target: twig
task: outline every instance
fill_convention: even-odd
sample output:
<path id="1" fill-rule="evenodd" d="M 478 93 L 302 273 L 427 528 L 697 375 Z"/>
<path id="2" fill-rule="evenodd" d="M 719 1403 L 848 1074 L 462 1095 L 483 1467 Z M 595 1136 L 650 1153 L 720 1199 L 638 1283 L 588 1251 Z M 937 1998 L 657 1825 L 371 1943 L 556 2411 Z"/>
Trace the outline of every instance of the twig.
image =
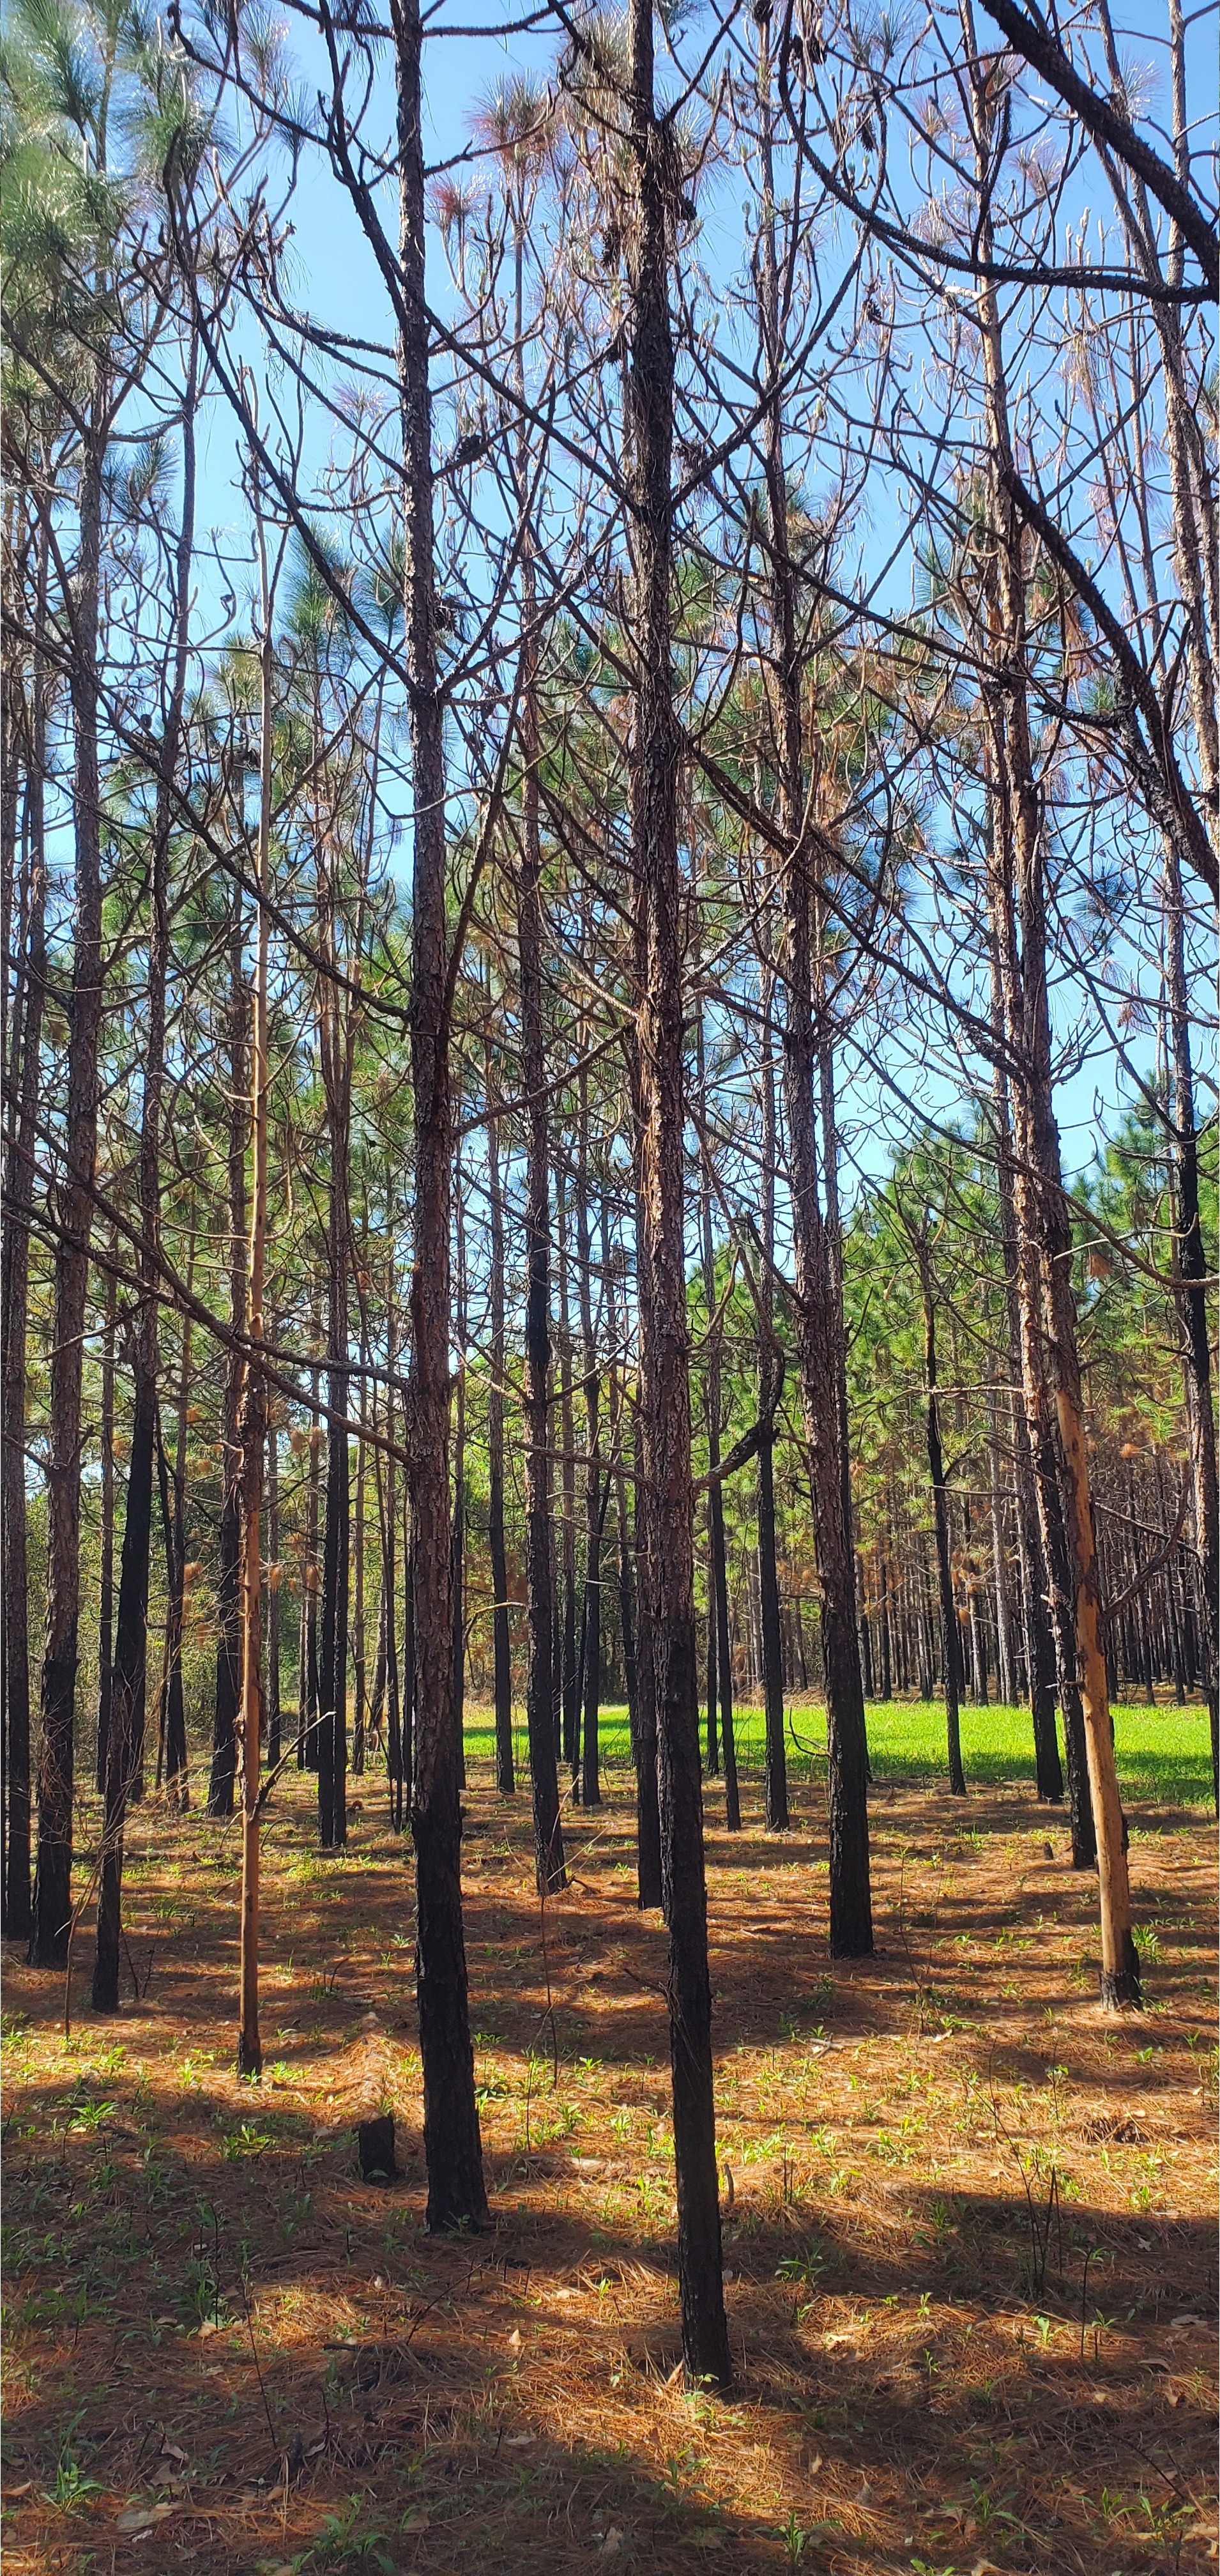
<path id="1" fill-rule="evenodd" d="M 921 1983 L 905 1927 L 905 1863 L 908 1853 L 904 1851 L 900 1864 L 898 1931 L 910 1975 L 916 1992 L 919 2034 L 922 2035 L 925 2027 L 926 1996 L 929 1990 Z"/>
<path id="2" fill-rule="evenodd" d="M 277 2432 L 271 2413 L 258 2354 L 247 2282 L 244 2273 L 238 2275 L 238 2283 L 264 2412 L 272 2445 L 274 2452 L 279 2448 Z"/>
<path id="3" fill-rule="evenodd" d="M 1088 2248 L 1085 2253 L 1082 2276 L 1081 2297 L 1080 2348 L 1080 2359 L 1083 2365 L 1085 2357 L 1085 2345 L 1087 2314 L 1086 2304 L 1088 2268 L 1096 2248 Z"/>
<path id="4" fill-rule="evenodd" d="M 1018 2145 L 1002 2119 L 989 2060 L 988 2081 L 990 2099 L 997 2136 L 1002 2138 L 1017 2165 L 1025 2194 L 1030 2241 L 1031 2287 L 1037 2296 L 1045 2291 L 1049 2257 L 1049 2249 L 1052 2220 L 1059 2216 L 1059 2258 L 1062 2272 L 1062 2225 L 1060 2211 L 1059 2179 L 1056 2164 L 1051 2164 L 1045 2213 L 1040 2217 L 1035 2205 L 1026 2167 Z"/>

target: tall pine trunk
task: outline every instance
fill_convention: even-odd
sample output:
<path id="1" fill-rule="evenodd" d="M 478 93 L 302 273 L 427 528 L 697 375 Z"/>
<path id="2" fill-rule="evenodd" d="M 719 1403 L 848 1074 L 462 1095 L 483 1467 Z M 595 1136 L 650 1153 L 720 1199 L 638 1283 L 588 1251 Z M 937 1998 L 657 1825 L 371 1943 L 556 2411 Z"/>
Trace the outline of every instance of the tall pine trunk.
<path id="1" fill-rule="evenodd" d="M 415 1726 L 411 1817 L 417 1877 L 417 1984 L 430 2230 L 487 2222 L 487 2210 L 470 2033 L 461 1890 L 461 1832 L 452 1655 L 452 1576 L 448 1448 L 452 1152 L 443 705 L 437 667 L 428 318 L 425 291 L 425 186 L 420 83 L 422 34 L 419 0 L 392 0 L 396 64 L 402 314 L 398 359 L 404 476 L 404 596 L 413 804 L 411 1049 L 414 1115 L 414 1265 L 411 1286 L 410 1452 Z"/>
<path id="2" fill-rule="evenodd" d="M 368 1714 L 366 1609 L 366 1530 L 367 1444 L 362 1438 L 358 1441 L 352 1545 L 352 1666 L 354 1701 L 352 1748 L 352 1772 L 359 1778 L 365 1769 Z M 361 1389 L 367 1385 L 368 1344 L 362 1321 L 360 1345 Z"/>
<path id="3" fill-rule="evenodd" d="M 1091 1487 L 1071 1273 L 1071 1235 L 1053 1107 L 1051 1031 L 1047 982 L 1043 829 L 1033 764 L 1027 684 L 1028 659 L 1021 536 L 1005 476 L 1013 466 L 998 296 L 990 278 L 978 288 L 978 319 L 985 371 L 995 545 L 996 658 L 1005 684 L 989 693 L 1003 824 L 993 856 L 1004 879 L 1011 873 L 1019 951 L 1014 947 L 1001 884 L 1001 973 L 1009 1006 L 1007 1035 L 1013 1059 L 1014 1198 L 1019 1240 L 1023 1371 L 1039 1484 L 1044 1552 L 1055 1584 L 1056 1516 L 1061 1524 L 1072 1622 L 1064 1618 L 1060 1635 L 1061 1681 L 1078 1681 L 1099 1881 L 1102 2005 L 1112 2008 L 1141 2001 L 1139 1962 L 1133 1938 L 1125 1829 L 1119 1800 L 1098 1578 Z M 972 104 L 980 191 L 990 188 L 993 102 L 976 67 Z M 991 230 L 984 197 L 978 238 L 981 258 L 991 258 Z M 975 62 L 969 0 L 963 0 L 963 28 Z"/>
<path id="4" fill-rule="evenodd" d="M 246 1330 L 247 1267 L 246 1156 L 248 1121 L 248 1000 L 244 962 L 244 908 L 241 881 L 234 879 L 230 941 L 228 1186 L 230 1266 L 230 1321 L 234 1338 L 227 1355 L 223 1415 L 223 1474 L 218 1548 L 217 1601 L 218 1627 L 211 1769 L 207 1813 L 216 1819 L 233 1814 L 237 1764 L 237 1723 L 241 1686 L 241 1607 L 240 1448 L 238 1417 L 245 1364 L 238 1339 Z"/>
<path id="5" fill-rule="evenodd" d="M 709 1677 L 714 1669 L 720 1718 L 718 1757 L 714 1762 L 715 1719 L 709 1678 L 708 1735 L 708 1769 L 714 1771 L 723 1759 L 727 1830 L 738 1831 L 741 1823 L 734 1722 L 732 1645 L 730 1631 L 723 1487 L 719 1474 L 722 1395 L 722 1333 L 717 1327 L 709 1346 L 706 1389 L 707 1425 L 710 1482 L 708 1500 L 709 1566 L 709 1628 L 714 1641 L 714 1654 L 709 1647 Z M 710 1322 L 716 1305 L 714 1248 L 712 1232 L 710 1182 L 705 1164 L 701 1190 L 701 1244 L 705 1308 Z M 703 1074 L 702 1014 L 697 1024 L 700 1080 Z"/>
<path id="6" fill-rule="evenodd" d="M 784 1083 L 796 1297 L 796 1333 L 811 1475 L 827 1709 L 831 1951 L 834 1956 L 868 1956 L 873 1948 L 867 1804 L 867 1761 L 851 1528 L 847 1507 L 837 1354 L 841 1337 L 838 1294 L 818 1191 L 817 1093 L 820 1087 L 819 1038 L 813 1011 L 812 897 L 813 849 L 807 819 L 801 706 L 802 662 L 796 626 L 796 577 L 790 549 L 782 413 L 778 391 L 773 391 L 767 416 L 765 466 L 780 788 L 780 819 L 784 833 L 782 977 L 786 1004 Z M 763 114 L 765 211 L 759 272 L 761 333 L 767 377 L 775 388 L 782 372 L 770 148 L 770 36 L 765 22 L 759 29 L 759 86 L 768 112 Z M 833 852 L 820 845 L 821 865 L 833 862 Z"/>
<path id="7" fill-rule="evenodd" d="M 354 1005 L 349 1002 L 345 1026 L 336 978 L 339 961 L 338 885 L 330 831 L 319 832 L 317 863 L 319 923 L 318 1039 L 325 1103 L 329 1161 L 326 1231 L 327 1300 L 326 1339 L 328 1407 L 319 1658 L 319 1704 L 317 1733 L 319 1838 L 323 1849 L 342 1850 L 346 1841 L 347 1688 L 350 1584 L 350 1456 L 346 1417 L 349 1409 L 350 1113 Z M 359 941 L 354 970 L 359 975 Z"/>
<path id="8" fill-rule="evenodd" d="M 497 1791 L 504 1796 L 515 1794 L 512 1706 L 511 1644 L 504 1500 L 504 1449 L 506 1342 L 505 1309 L 505 1242 L 497 1109 L 492 1080 L 490 1039 L 486 1065 L 489 1220 L 490 1372 L 488 1411 L 489 1548 L 492 1594 L 494 1732 Z"/>
<path id="9" fill-rule="evenodd" d="M 1049 1612 L 1048 1583 L 1041 1537 L 1030 1426 L 1024 1400 L 1020 1321 L 1019 1254 L 1016 1225 L 1009 1086 L 1004 1049 L 1005 1010 L 997 940 L 991 942 L 991 1024 L 996 1047 L 993 1111 L 1004 1274 L 1006 1343 L 1010 1378 L 1015 1493 L 1024 1618 L 1026 1672 L 1034 1740 L 1037 1798 L 1059 1804 L 1065 1794 L 1055 1721 L 1055 1647 Z M 998 828 L 993 811 L 992 829 Z"/>
<path id="10" fill-rule="evenodd" d="M 115 1357 L 117 1322 L 117 1236 L 113 1226 L 110 1235 L 111 1262 L 107 1264 L 104 1283 L 100 1383 L 100 1453 L 98 1629 L 98 1686 L 95 1755 L 95 1782 L 99 1795 L 104 1795 L 113 1677 L 115 1599 L 114 1577 L 116 1472 L 115 1467 L 116 1402 L 115 1381 Z"/>
<path id="11" fill-rule="evenodd" d="M 559 1531 L 553 1550 L 555 1581 L 555 1632 L 553 1640 L 553 1702 L 556 1718 L 558 1752 L 572 1771 L 575 1795 L 579 1786 L 580 1687 L 577 1616 L 576 1479 L 570 1277 L 572 1262 L 567 1186 L 562 1160 L 555 1156 L 556 1265 L 558 1276 L 558 1404 L 561 1453 Z"/>
<path id="12" fill-rule="evenodd" d="M 41 527 L 37 539 L 35 637 L 25 750 L 23 891 L 19 978 L 12 996 L 4 1184 L 5 1219 L 0 1245 L 0 1542 L 3 1577 L 4 1787 L 3 1894 L 0 1921 L 6 1938 L 26 1940 L 31 1932 L 31 1707 L 25 1434 L 28 1373 L 29 1259 L 47 961 L 45 929 L 47 875 L 44 835 L 47 691 L 43 647 L 47 584 L 47 542 Z M 15 750 L 6 712 L 6 746 L 14 826 L 17 790 Z"/>
<path id="13" fill-rule="evenodd" d="M 828 905 L 820 893 L 815 904 L 814 997 L 819 1034 L 818 1053 L 825 1243 L 828 1263 L 830 1320 L 833 1332 L 843 1524 L 854 1606 L 858 1603 L 858 1570 L 851 1485 L 851 1457 L 848 1397 L 843 1238 L 839 1190 L 839 1148 L 835 1080 L 834 1020 L 827 987 L 826 944 Z M 865 1780 L 872 1778 L 867 1741 L 867 1726 L 862 1714 Z M 854 1617 L 858 1641 L 862 1630 L 858 1606 Z M 863 1656 L 861 1651 L 861 1692 L 864 1688 Z"/>
<path id="14" fill-rule="evenodd" d="M 161 1148 L 169 961 L 169 866 L 176 780 L 188 677 L 195 499 L 196 350 L 192 341 L 183 405 L 183 505 L 174 568 L 174 651 L 168 703 L 162 737 L 150 853 L 145 1048 L 138 1161 L 140 1299 L 130 1338 L 133 1391 L 132 1433 L 105 1760 L 103 1825 L 92 1996 L 94 2010 L 114 2012 L 119 2002 L 123 1845 L 127 1802 L 142 1792 L 149 1590 L 158 1399 Z"/>
<path id="15" fill-rule="evenodd" d="M 935 1307 L 930 1266 L 925 1244 L 916 1245 L 924 1325 L 926 1447 L 932 1495 L 941 1646 L 945 1696 L 949 1787 L 954 1795 L 966 1795 L 960 1733 L 961 1666 L 959 1633 L 953 1591 L 947 1491 L 939 1419 Z"/>
<path id="16" fill-rule="evenodd" d="M 330 1411 L 326 1432 L 326 1467 L 318 1663 L 318 1714 L 317 1721 L 319 1838 L 323 1849 L 342 1850 L 346 1841 L 347 1690 L 350 1541 L 350 1463 L 346 1418 L 349 1384 L 347 1365 L 346 1170 L 340 1181 L 331 1180 L 328 1234 L 328 1396 Z"/>
<path id="17" fill-rule="evenodd" d="M 599 1713 L 601 1657 L 601 1566 L 604 1502 L 600 1448 L 600 1386 L 591 1269 L 587 1072 L 583 1067 L 578 1079 L 577 1251 L 586 1427 L 585 1560 L 581 1663 L 582 1689 L 581 1803 L 587 1807 L 601 1804 L 599 1765 Z"/>
<path id="18" fill-rule="evenodd" d="M 402 1830 L 405 1790 L 403 1716 L 398 1647 L 396 1596 L 396 1568 L 398 1533 L 397 1498 L 397 1462 L 391 1444 L 384 1459 L 375 1453 L 381 1562 L 381 1592 L 377 1665 L 373 1696 L 373 1723 L 376 1728 L 384 1702 L 390 1816 L 393 1830 Z M 395 1369 L 399 1320 L 395 1292 L 395 1261 L 392 1249 L 387 1264 L 387 1380 L 385 1426 L 388 1444 L 395 1439 Z M 409 1566 L 404 1543 L 404 1611 L 408 1625 L 413 1615 Z M 404 1636 L 404 1663 L 409 1677 L 411 1660 Z M 392 1191 L 387 1185 L 387 1209 L 392 1205 Z"/>
<path id="19" fill-rule="evenodd" d="M 30 1955 L 39 1967 L 61 1967 L 66 1960 L 70 1926 L 76 1686 L 80 1597 L 80 1511 L 82 1455 L 82 1367 L 97 1140 L 99 1059 L 103 997 L 102 907 L 100 822 L 98 629 L 104 444 L 96 423 L 101 408 L 100 389 L 83 442 L 79 500 L 79 548 L 72 616 L 74 643 L 71 670 L 75 855 L 75 909 L 62 1179 L 59 1184 L 47 1441 L 47 1610 L 40 1696 L 41 1732 L 38 1771 L 38 1840 Z"/>
<path id="20" fill-rule="evenodd" d="M 1003 1704 L 1014 1705 L 1016 1685 L 1011 1616 L 1011 1602 L 1005 1534 L 1005 1502 L 1001 1474 L 997 1395 L 994 1383 L 989 1379 L 987 1387 L 987 1432 L 992 1570 L 995 1600 L 998 1694 Z"/>
<path id="21" fill-rule="evenodd" d="M 1185 954 L 1185 923 L 1178 852 L 1170 843 L 1165 849 L 1164 888 L 1166 978 L 1173 1087 L 1171 1155 L 1175 1225 L 1175 1292 L 1181 1335 L 1183 1377 L 1190 1446 L 1195 1541 L 1201 1573 L 1200 1596 L 1203 1612 L 1203 1684 L 1209 1710 L 1214 1798 L 1220 1813 L 1220 1732 L 1218 1728 L 1218 1689 L 1220 1685 L 1220 1502 L 1218 1498 L 1216 1430 L 1207 1303 L 1207 1264 L 1201 1219 L 1199 1158 Z"/>
<path id="22" fill-rule="evenodd" d="M 459 1788 L 466 1787 L 464 1720 L 466 1620 L 465 1568 L 467 1507 L 466 1476 L 467 1319 L 466 1310 L 464 1225 L 462 1211 L 462 1174 L 460 1153 L 456 1165 L 455 1226 L 458 1283 L 454 1338 L 457 1361 L 455 1376 L 453 1426 L 452 1608 L 453 1703 L 457 1750 Z"/>
<path id="23" fill-rule="evenodd" d="M 171 1470 L 160 1435 L 158 1439 L 158 1466 L 167 1578 L 165 1782 L 167 1802 L 173 1810 L 184 1813 L 189 1803 L 188 1763 L 183 1676 L 186 1576 L 186 1474 L 190 1400 L 192 1326 L 189 1312 L 182 1320 L 174 1462 Z M 188 1296 L 193 1290 L 197 1242 L 197 1212 L 192 1199 L 186 1270 Z"/>
<path id="24" fill-rule="evenodd" d="M 320 1477 L 321 1433 L 317 1410 L 318 1370 L 311 1370 L 311 1384 L 314 1401 L 306 1444 L 307 1459 L 298 1680 L 298 1768 L 317 1767 L 319 1688 L 318 1624 L 319 1577 L 318 1538 L 320 1519 Z"/>
<path id="25" fill-rule="evenodd" d="M 267 1388 L 262 1359 L 268 1198 L 269 1097 L 269 916 L 273 762 L 273 690 L 272 588 L 268 570 L 265 523 L 260 513 L 257 522 L 262 621 L 260 661 L 260 795 L 255 856 L 255 952 L 251 1023 L 249 1122 L 251 1166 L 247 1309 L 248 1344 L 238 1416 L 241 1549 L 241 1688 L 239 1722 L 242 1858 L 237 2074 L 255 2079 L 262 2075 L 262 2055 L 259 2022 L 260 1876 L 260 1755 L 263 1713 L 261 1645 L 261 1516 L 268 1420 Z"/>
<path id="26" fill-rule="evenodd" d="M 655 115 L 652 0 L 630 0 L 631 150 L 637 189 L 627 390 L 635 618 L 634 751 L 631 785 L 631 847 L 646 970 L 640 1006 L 641 1260 L 647 1283 L 640 1316 L 640 1395 L 653 1562 L 651 1574 L 663 1884 L 668 1901 L 671 2063 L 683 2357 L 689 2378 L 727 2386 L 732 2374 L 723 2298 L 711 2035 L 694 1600 L 694 1521 L 685 1258 L 682 905 L 677 836 L 678 730 L 673 703 L 671 596 L 673 553 L 671 510 L 674 357 L 669 305 L 669 238 L 682 186 L 672 126 Z"/>
<path id="27" fill-rule="evenodd" d="M 778 1159 L 773 1044 L 774 974 L 766 970 L 763 995 L 764 1049 L 761 1073 L 762 1125 L 762 1237 L 766 1258 L 759 1290 L 763 1305 L 763 1334 L 759 1352 L 758 1417 L 764 1427 L 758 1451 L 758 1566 L 765 1747 L 765 1819 L 769 1830 L 785 1830 L 789 1821 L 786 1766 L 781 1617 L 777 1557 L 773 1418 L 777 1361 L 772 1338 L 773 1272 L 775 1249 L 775 1176 Z"/>
<path id="28" fill-rule="evenodd" d="M 526 1098 L 526 1299 L 524 1369 L 527 1617 L 528 1622 L 527 1729 L 532 1794 L 536 1882 L 541 1895 L 566 1884 L 559 1800 L 553 1698 L 555 1604 L 549 1445 L 550 1301 L 549 1145 L 541 974 L 542 968 L 541 848 L 537 769 L 539 755 L 536 658 L 527 646 L 521 717 L 522 756 L 521 837 L 517 874 L 517 923 L 522 1083 Z"/>
<path id="29" fill-rule="evenodd" d="M 656 1501 L 647 1470 L 642 1359 L 637 1361 L 637 1392 L 633 1428 L 635 1494 L 634 1533 L 636 1577 L 636 1682 L 632 1752 L 636 1779 L 638 1900 L 641 1910 L 663 1908 L 665 1902 L 659 1786 L 655 1571 L 657 1558 Z M 643 1171 L 643 1091 L 638 1078 L 638 1047 L 634 1055 L 633 1113 L 636 1172 L 635 1217 L 637 1338 L 641 1356 L 647 1332 L 645 1318 L 650 1292 L 650 1276 L 644 1248 Z M 637 942 L 637 1010 L 641 1004 L 646 972 L 642 935 Z M 643 933 L 643 905 L 639 905 L 639 930 Z"/>

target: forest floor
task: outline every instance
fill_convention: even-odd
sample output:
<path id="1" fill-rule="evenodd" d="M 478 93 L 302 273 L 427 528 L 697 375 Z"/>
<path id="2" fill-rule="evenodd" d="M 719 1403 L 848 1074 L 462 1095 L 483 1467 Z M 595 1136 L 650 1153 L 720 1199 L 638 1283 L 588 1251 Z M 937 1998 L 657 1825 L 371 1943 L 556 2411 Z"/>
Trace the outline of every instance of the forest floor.
<path id="1" fill-rule="evenodd" d="M 265 1844 L 264 2084 L 232 2074 L 239 1848 L 234 1830 L 146 1803 L 135 1820 L 126 1886 L 131 2005 L 103 2024 L 87 2012 L 91 1924 L 82 1923 L 68 2038 L 62 1986 L 8 1957 L 6 1981 L 7 2461 L 2 2560 L 8 2576 L 381 2576 L 593 2569 L 835 2571 L 835 2576 L 1108 2576 L 1214 2567 L 1214 2191 L 1213 1834 L 1205 1807 L 1166 1799 L 1154 1762 L 1126 1761 L 1119 1727 L 1149 2010 L 1106 2022 L 1096 2008 L 1095 1883 L 1071 1871 L 1063 1813 L 1036 1807 L 1025 1780 L 993 1778 L 962 1803 L 887 1758 L 872 1796 L 876 1957 L 832 1965 L 827 1953 L 825 1815 L 816 1762 L 798 1762 L 790 1833 L 766 1836 L 753 1775 L 742 1835 L 727 1836 L 709 1787 L 708 1869 L 729 2321 L 737 2379 L 729 2397 L 684 2393 L 678 2363 L 662 1925 L 635 1910 L 630 1776 L 611 1770 L 604 1807 L 568 1818 L 571 1886 L 541 1914 L 531 1880 L 528 1796 L 498 1800 L 485 1761 L 471 1764 L 465 1875 L 472 2012 L 493 2232 L 455 2240 L 424 2237 L 409 1855 L 387 1826 L 382 1781 L 353 1781 L 350 1847 L 341 1861 L 314 1850 L 306 1776 L 277 1790 Z M 395 2112 L 403 2177 L 389 2189 L 357 2181 L 353 2123 L 379 2107 Z M 1195 1719 L 1141 1713 L 1171 1761 Z"/>

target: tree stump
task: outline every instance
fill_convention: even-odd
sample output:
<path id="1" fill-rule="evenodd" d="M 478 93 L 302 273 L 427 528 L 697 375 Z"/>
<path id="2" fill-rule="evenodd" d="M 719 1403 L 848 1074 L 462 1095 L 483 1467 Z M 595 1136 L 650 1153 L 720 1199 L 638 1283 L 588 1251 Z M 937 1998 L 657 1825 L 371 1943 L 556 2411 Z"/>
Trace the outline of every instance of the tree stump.
<path id="1" fill-rule="evenodd" d="M 400 2170 L 395 2160 L 395 2120 L 391 2113 L 360 2121 L 357 2132 L 360 2176 L 363 2181 L 388 2183 L 398 2178 Z"/>

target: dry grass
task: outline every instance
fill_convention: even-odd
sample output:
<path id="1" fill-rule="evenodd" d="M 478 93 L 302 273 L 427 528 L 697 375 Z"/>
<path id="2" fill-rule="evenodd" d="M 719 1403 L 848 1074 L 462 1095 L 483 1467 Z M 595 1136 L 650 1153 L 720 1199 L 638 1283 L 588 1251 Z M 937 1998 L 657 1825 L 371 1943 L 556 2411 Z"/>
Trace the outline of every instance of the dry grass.
<path id="1" fill-rule="evenodd" d="M 8 2470 L 4 2563 L 11 2575 L 300 2570 L 323 2576 L 591 2568 L 884 2571 L 1185 2571 L 1209 2566 L 1214 2268 L 1211 1834 L 1203 1814 L 1132 1810 L 1133 1860 L 1149 1959 L 1150 2014 L 1107 2025 L 1096 2012 L 1094 1886 L 1071 1873 L 1063 1820 L 1000 1788 L 960 1801 L 886 1786 L 874 1803 L 876 1959 L 833 1968 L 825 1952 L 825 1824 L 816 1790 L 798 1790 L 792 1834 L 708 1835 L 730 2335 L 740 2374 L 731 2400 L 683 2393 L 677 2364 L 662 1929 L 635 1913 L 628 1782 L 616 1774 L 604 1810 L 572 1820 L 573 1886 L 541 1919 L 530 1879 L 527 1802 L 498 1803 L 484 1774 L 469 1787 L 468 1943 L 494 2234 L 439 2243 L 423 2237 L 408 1855 L 385 1827 L 379 1783 L 364 1781 L 344 1863 L 312 1854 L 307 1782 L 290 1781 L 267 1836 L 266 2082 L 254 2089 L 231 2075 L 238 1851 L 231 1831 L 142 1811 L 129 1874 L 130 1959 L 147 1995 L 112 2023 L 81 2019 L 64 2045 L 61 1990 L 10 1959 L 7 1978 Z M 379 2105 L 396 2111 L 405 2178 L 390 2190 L 355 2180 L 353 2121 Z"/>

